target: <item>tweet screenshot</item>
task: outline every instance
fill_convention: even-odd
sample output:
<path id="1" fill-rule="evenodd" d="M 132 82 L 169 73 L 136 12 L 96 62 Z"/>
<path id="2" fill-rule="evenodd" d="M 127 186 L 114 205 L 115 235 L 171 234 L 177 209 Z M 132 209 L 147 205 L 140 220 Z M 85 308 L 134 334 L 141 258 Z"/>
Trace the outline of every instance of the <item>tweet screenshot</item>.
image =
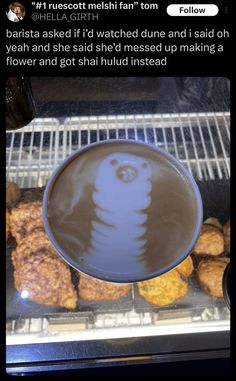
<path id="1" fill-rule="evenodd" d="M 99 367 L 100 372 L 109 365 L 110 369 L 154 364 L 165 367 L 165 375 L 179 374 L 187 359 L 194 374 L 207 375 L 205 368 L 198 364 L 199 359 L 213 363 L 208 369 L 211 375 L 229 375 L 231 283 L 230 270 L 230 161 L 231 114 L 232 8 L 231 1 L 137 0 L 114 1 L 86 0 L 1 0 L 3 78 L 3 133 L 5 164 L 5 236 L 1 240 L 6 243 L 6 290 L 6 363 L 5 372 L 10 375 L 77 374 L 83 369 Z M 174 363 L 178 360 L 179 367 L 174 370 Z"/>

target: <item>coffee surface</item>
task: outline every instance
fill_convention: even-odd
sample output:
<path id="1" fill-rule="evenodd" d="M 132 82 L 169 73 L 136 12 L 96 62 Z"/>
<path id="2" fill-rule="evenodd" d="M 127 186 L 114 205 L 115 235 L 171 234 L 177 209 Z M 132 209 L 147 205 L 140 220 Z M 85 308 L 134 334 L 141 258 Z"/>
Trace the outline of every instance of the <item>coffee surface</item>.
<path id="1" fill-rule="evenodd" d="M 47 206 L 47 217 L 54 238 L 65 254 L 65 258 L 73 264 L 95 276 L 98 271 L 100 276 L 106 273 L 112 275 L 143 276 L 169 266 L 179 258 L 191 241 L 197 226 L 198 212 L 196 198 L 188 179 L 176 163 L 155 149 L 144 145 L 138 145 L 131 142 L 114 142 L 110 144 L 95 145 L 81 152 L 67 165 L 63 169 L 52 187 Z"/>

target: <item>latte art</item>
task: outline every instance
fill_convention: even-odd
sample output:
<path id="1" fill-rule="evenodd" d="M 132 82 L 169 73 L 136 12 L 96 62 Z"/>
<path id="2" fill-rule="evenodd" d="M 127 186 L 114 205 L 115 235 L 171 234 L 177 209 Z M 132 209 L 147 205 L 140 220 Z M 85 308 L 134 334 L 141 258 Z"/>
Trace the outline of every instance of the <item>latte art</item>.
<path id="1" fill-rule="evenodd" d="M 95 206 L 95 213 L 99 222 L 92 221 L 91 243 L 87 253 L 93 257 L 93 261 L 99 261 L 103 257 L 112 256 L 116 251 L 120 252 L 122 256 L 138 256 L 144 253 L 146 241 L 144 237 L 146 230 L 145 222 L 147 221 L 147 215 L 145 211 L 150 205 L 151 200 L 149 195 L 152 187 L 150 180 L 152 170 L 149 164 L 142 158 L 135 155 L 120 153 L 114 153 L 106 157 L 99 165 L 95 182 L 95 190 L 92 196 Z M 109 184 L 106 183 L 109 178 Z"/>
<path id="2" fill-rule="evenodd" d="M 46 228 L 49 232 L 54 244 L 63 257 L 76 268 L 88 274 L 105 280 L 126 282 L 140 280 L 152 273 L 159 274 L 170 269 L 189 248 L 201 225 L 201 204 L 186 171 L 174 158 L 151 146 L 130 141 L 110 141 L 84 148 L 66 161 L 55 174 L 45 193 L 46 217 L 47 223 Z"/>

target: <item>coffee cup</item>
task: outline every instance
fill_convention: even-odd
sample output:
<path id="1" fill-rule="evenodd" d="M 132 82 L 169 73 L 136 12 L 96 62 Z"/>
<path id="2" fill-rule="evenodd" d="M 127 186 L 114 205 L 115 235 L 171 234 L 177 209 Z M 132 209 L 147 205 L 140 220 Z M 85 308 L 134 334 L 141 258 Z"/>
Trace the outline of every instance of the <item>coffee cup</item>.
<path id="1" fill-rule="evenodd" d="M 6 82 L 6 130 L 15 130 L 23 127 L 30 123 L 34 119 L 36 114 L 36 110 L 35 103 L 32 90 L 31 82 L 29 77 L 9 77 Z"/>
<path id="2" fill-rule="evenodd" d="M 169 271 L 185 259 L 191 251 L 199 235 L 202 223 L 202 202 L 198 188 L 193 178 L 184 166 L 173 156 L 160 148 L 146 143 L 128 140 L 110 140 L 89 145 L 77 151 L 64 160 L 52 175 L 47 184 L 43 201 L 43 218 L 46 231 L 53 245 L 65 261 L 77 270 L 99 279 L 111 282 L 128 283 L 149 279 Z"/>

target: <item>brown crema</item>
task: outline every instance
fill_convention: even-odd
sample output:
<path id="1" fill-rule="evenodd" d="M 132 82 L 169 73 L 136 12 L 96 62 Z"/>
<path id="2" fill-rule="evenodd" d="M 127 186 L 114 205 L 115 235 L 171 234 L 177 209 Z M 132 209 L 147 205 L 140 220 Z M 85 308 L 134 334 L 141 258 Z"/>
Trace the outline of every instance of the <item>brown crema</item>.
<path id="1" fill-rule="evenodd" d="M 191 243 L 199 222 L 199 214 L 196 196 L 190 180 L 174 160 L 152 146 L 140 145 L 127 141 L 114 141 L 110 144 L 93 145 L 87 150 L 83 150 L 71 160 L 64 165 L 54 180 L 48 195 L 47 206 L 47 221 L 51 230 L 50 235 L 63 257 L 76 268 L 95 277 L 115 281 L 146 277 L 150 274 L 172 266 L 181 257 Z M 115 218 L 109 210 L 104 208 L 104 202 L 100 208 L 95 194 L 102 198 L 102 190 L 98 191 L 96 180 L 101 164 L 105 159 L 117 154 L 119 159 L 123 155 L 133 155 L 141 162 L 140 171 L 150 171 L 149 177 L 145 180 L 148 184 L 146 197 L 149 202 L 146 208 L 136 209 L 131 213 L 126 206 L 122 209 L 122 205 L 132 204 L 133 200 L 140 191 L 140 187 L 131 192 L 129 185 L 139 174 L 139 169 L 133 167 L 133 163 L 123 163 L 117 170 L 117 176 L 127 184 L 127 192 L 121 194 L 115 193 L 114 204 L 118 205 L 119 226 L 115 235 L 117 242 L 113 242 L 107 232 L 114 232 L 116 227 L 101 220 L 98 210 L 110 218 Z M 109 190 L 109 195 L 112 196 L 112 182 L 107 171 L 107 176 L 99 180 L 103 189 Z M 121 250 L 123 241 L 124 245 L 129 242 L 127 236 L 132 238 L 136 244 L 132 246 L 138 248 L 136 256 L 134 250 Z M 114 166 L 119 166 L 118 159 L 111 159 L 110 164 Z M 137 219 L 143 217 L 143 222 L 133 225 L 137 214 Z M 139 237 L 134 231 L 141 231 Z M 94 257 L 98 249 L 98 258 Z M 123 222 L 125 230 L 121 229 Z"/>

